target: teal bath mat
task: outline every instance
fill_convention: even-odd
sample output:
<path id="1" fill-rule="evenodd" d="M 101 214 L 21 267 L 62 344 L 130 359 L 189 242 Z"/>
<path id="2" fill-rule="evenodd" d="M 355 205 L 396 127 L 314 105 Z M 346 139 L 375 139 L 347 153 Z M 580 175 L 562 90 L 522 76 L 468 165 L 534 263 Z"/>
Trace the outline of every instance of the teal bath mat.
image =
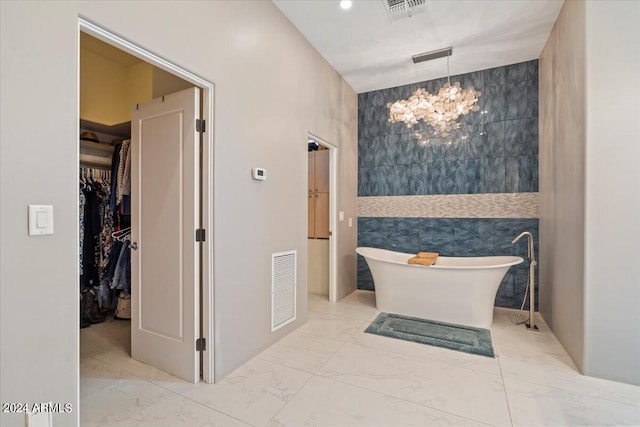
<path id="1" fill-rule="evenodd" d="M 452 324 L 417 318 L 385 313 L 381 313 L 364 332 L 424 344 L 490 357 L 495 357 L 492 343 L 490 330 L 461 325 Z"/>

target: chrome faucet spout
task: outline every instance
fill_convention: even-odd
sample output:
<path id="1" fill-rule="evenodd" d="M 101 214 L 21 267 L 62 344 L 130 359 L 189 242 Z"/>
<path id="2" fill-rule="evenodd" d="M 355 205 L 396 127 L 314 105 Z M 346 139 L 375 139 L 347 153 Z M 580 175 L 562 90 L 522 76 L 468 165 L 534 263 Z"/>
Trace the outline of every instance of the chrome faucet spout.
<path id="1" fill-rule="evenodd" d="M 521 233 L 511 241 L 513 242 L 511 243 L 515 243 L 521 239 L 522 237 L 527 236 L 531 238 L 533 238 L 532 234 L 530 232 L 526 231 Z"/>
<path id="2" fill-rule="evenodd" d="M 528 258 L 529 262 L 535 262 L 534 244 L 533 243 L 534 238 L 531 232 L 526 231 L 521 233 L 516 237 L 512 240 L 512 244 L 514 244 L 522 238 L 526 236 L 528 239 Z"/>

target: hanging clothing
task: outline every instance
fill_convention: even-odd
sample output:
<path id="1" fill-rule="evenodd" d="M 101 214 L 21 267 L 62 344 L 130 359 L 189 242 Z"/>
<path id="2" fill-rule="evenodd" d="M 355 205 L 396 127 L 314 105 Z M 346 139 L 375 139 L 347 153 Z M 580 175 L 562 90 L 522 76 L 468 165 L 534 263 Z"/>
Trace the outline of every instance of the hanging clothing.
<path id="1" fill-rule="evenodd" d="M 96 256 L 97 236 L 99 235 L 101 227 L 97 196 L 89 185 L 84 191 L 86 201 L 85 206 L 84 221 L 83 258 L 83 282 L 85 286 L 93 286 L 97 285 L 99 280 L 98 267 Z"/>
<path id="2" fill-rule="evenodd" d="M 119 161 L 118 168 L 118 175 L 117 194 L 116 203 L 121 203 L 123 194 L 123 184 L 125 176 L 126 160 L 129 150 L 130 140 L 125 140 L 122 144 Z"/>
<path id="3" fill-rule="evenodd" d="M 115 231 L 119 231 L 130 225 L 130 215 L 129 206 L 131 160 L 128 156 L 130 152 L 130 141 L 126 140 L 116 146 L 111 158 L 112 166 L 110 171 L 81 168 L 82 186 L 79 198 L 80 232 L 80 255 L 81 289 L 82 295 L 91 295 L 83 312 L 86 318 L 89 312 L 104 316 L 107 311 L 115 309 L 116 289 L 126 294 L 130 293 L 131 284 L 130 251 L 128 243 L 113 237 Z M 129 215 L 123 215 L 126 210 Z"/>
<path id="4" fill-rule="evenodd" d="M 84 289 L 92 289 L 95 295 L 95 300 L 100 308 L 107 309 L 110 305 L 111 293 L 107 276 L 109 268 L 109 263 L 113 242 L 112 233 L 114 232 L 113 215 L 110 205 L 111 197 L 111 180 L 108 172 L 103 170 L 83 170 L 83 176 L 88 177 L 85 181 L 85 186 L 82 190 L 81 204 L 84 208 L 81 214 L 82 258 L 82 270 L 81 282 Z"/>
<path id="5" fill-rule="evenodd" d="M 122 147 L 122 143 L 120 143 L 115 146 L 112 158 L 111 180 L 110 197 L 110 209 L 114 216 L 114 223 L 118 222 L 115 221 L 117 213 L 117 192 L 118 178 L 118 174 L 120 159 L 120 152 Z"/>
<path id="6" fill-rule="evenodd" d="M 101 222 L 101 229 L 99 237 L 99 255 L 98 259 L 99 263 L 99 290 L 97 294 L 97 299 L 100 307 L 109 307 L 109 287 L 106 279 L 106 275 L 109 265 L 110 253 L 112 249 L 113 240 L 112 235 L 114 231 L 113 222 L 113 216 L 110 207 L 110 182 L 104 181 L 101 185 L 99 191 L 99 211 Z"/>
<path id="7" fill-rule="evenodd" d="M 118 260 L 124 243 L 119 240 L 114 240 L 109 257 L 109 263 L 106 275 L 105 276 L 105 282 L 108 283 L 111 288 L 115 288 L 114 284 L 115 268 L 116 270 Z"/>
<path id="8" fill-rule="evenodd" d="M 84 232 L 84 214 L 85 210 L 86 198 L 81 188 L 79 194 L 79 263 L 80 275 L 83 276 L 83 254 Z"/>
<path id="9" fill-rule="evenodd" d="M 130 185 L 131 177 L 131 147 L 130 140 L 124 140 L 122 144 L 119 155 L 118 170 L 116 204 L 120 205 L 120 211 L 122 215 L 130 215 L 131 213 L 130 201 L 131 183 Z"/>
<path id="10" fill-rule="evenodd" d="M 115 269 L 112 287 L 115 289 L 122 290 L 124 294 L 130 294 L 131 282 L 131 251 L 128 242 L 122 246 L 121 252 Z"/>
<path id="11" fill-rule="evenodd" d="M 131 157 L 132 152 L 129 140 L 129 148 L 126 155 L 124 172 L 122 186 L 122 209 L 123 215 L 131 215 L 131 202 L 130 198 L 131 190 Z"/>
<path id="12" fill-rule="evenodd" d="M 130 197 L 131 191 L 131 157 L 132 152 L 130 144 L 130 141 L 126 141 L 129 143 L 129 148 L 127 151 L 126 155 L 124 173 L 122 183 L 122 192 L 123 196 L 128 194 Z"/>

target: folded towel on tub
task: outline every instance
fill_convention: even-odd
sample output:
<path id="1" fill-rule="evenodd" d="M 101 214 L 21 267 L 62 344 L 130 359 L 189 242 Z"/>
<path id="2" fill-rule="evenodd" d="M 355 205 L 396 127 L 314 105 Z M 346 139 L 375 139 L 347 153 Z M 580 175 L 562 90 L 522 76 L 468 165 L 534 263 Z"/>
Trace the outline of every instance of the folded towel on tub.
<path id="1" fill-rule="evenodd" d="M 416 257 L 421 258 L 435 258 L 437 259 L 439 255 L 439 253 L 431 252 L 418 252 L 416 256 Z"/>
<path id="2" fill-rule="evenodd" d="M 438 253 L 432 253 L 420 252 L 417 256 L 413 257 L 408 260 L 408 264 L 414 264 L 426 266 L 431 266 L 435 263 L 439 255 Z"/>

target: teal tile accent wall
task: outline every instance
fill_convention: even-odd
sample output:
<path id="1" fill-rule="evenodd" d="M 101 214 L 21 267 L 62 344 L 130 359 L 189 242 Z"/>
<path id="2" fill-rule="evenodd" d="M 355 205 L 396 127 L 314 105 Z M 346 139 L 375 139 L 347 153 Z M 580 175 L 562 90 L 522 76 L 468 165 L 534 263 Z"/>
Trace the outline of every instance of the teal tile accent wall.
<path id="1" fill-rule="evenodd" d="M 480 103 L 481 111 L 471 113 L 459 119 L 463 126 L 460 132 L 452 134 L 451 143 L 434 142 L 425 146 L 418 143 L 413 134 L 427 127 L 422 121 L 409 130 L 403 123 L 389 123 L 387 103 L 402 98 L 406 99 L 419 86 L 435 92 L 447 79 L 441 79 L 359 94 L 359 196 L 370 196 L 538 192 L 538 62 L 534 60 L 526 62 L 452 77 L 451 81 L 459 81 L 463 86 L 472 85 L 481 91 Z"/>
<path id="2" fill-rule="evenodd" d="M 414 137 L 415 132 L 423 130 L 428 126 L 421 122 L 410 129 L 401 123 L 389 123 L 387 103 L 401 98 L 406 99 L 420 86 L 435 93 L 447 80 L 441 79 L 359 94 L 359 146 L 358 196 L 391 196 L 538 192 L 538 60 L 525 62 L 451 77 L 451 81 L 459 81 L 463 87 L 473 86 L 482 92 L 479 102 L 480 110 L 461 117 L 462 130 L 451 135 L 450 143 L 435 142 L 422 146 Z M 511 245 L 511 239 L 526 229 L 534 234 L 537 248 L 538 220 L 509 218 L 491 219 L 457 218 L 379 218 L 359 217 L 358 244 L 412 253 L 422 250 L 434 250 L 445 256 L 479 256 L 517 254 L 526 258 L 526 244 Z M 526 263 L 511 269 L 501 284 L 496 301 L 497 306 L 520 308 L 526 286 L 528 267 Z M 358 289 L 374 289 L 375 285 L 364 260 L 358 256 Z"/>

